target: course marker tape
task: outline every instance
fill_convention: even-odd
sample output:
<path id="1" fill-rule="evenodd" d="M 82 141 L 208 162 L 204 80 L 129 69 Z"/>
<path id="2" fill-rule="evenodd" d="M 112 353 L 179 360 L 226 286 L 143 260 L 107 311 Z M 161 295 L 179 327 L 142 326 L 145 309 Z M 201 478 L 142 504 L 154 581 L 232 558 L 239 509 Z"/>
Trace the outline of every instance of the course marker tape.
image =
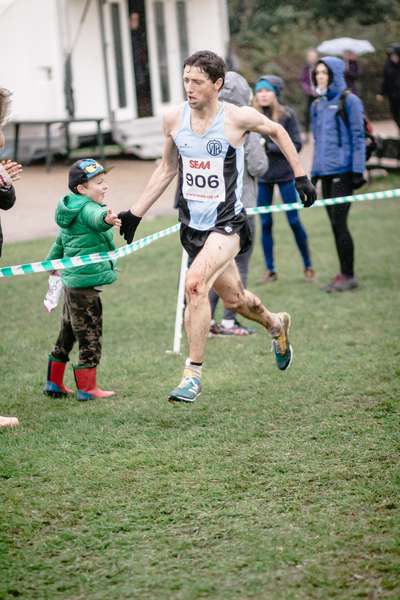
<path id="1" fill-rule="evenodd" d="M 127 256 L 162 238 L 177 232 L 180 228 L 180 224 L 178 223 L 172 226 L 109 252 L 103 252 L 64 258 L 4 267 L 0 268 L 0 278 L 6 278 L 19 275 L 71 268 L 102 262 L 109 260 L 116 260 L 122 257 Z M 346 203 L 376 200 L 397 198 L 400 197 L 400 187 L 398 189 L 347 196 L 316 201 L 313 207 L 320 207 Z M 249 215 L 270 213 L 277 212 L 285 212 L 296 209 L 301 211 L 304 207 L 300 201 L 295 203 L 274 205 L 262 207 L 257 207 L 246 209 Z"/>
<path id="2" fill-rule="evenodd" d="M 398 189 L 376 192 L 371 192 L 363 194 L 333 198 L 321 200 L 317 200 L 311 208 L 335 205 L 346 203 L 358 202 L 375 200 L 388 199 L 400 197 L 400 188 Z M 295 203 L 274 205 L 261 207 L 248 208 L 246 212 L 250 215 L 277 212 L 287 212 L 296 209 L 305 209 L 301 202 L 297 202 Z"/>

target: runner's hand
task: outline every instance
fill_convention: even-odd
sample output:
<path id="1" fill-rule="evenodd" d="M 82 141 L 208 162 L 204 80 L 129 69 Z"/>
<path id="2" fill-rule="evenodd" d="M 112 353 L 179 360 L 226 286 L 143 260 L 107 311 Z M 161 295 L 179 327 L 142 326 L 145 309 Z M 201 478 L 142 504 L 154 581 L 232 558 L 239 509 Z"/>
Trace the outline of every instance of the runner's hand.
<path id="1" fill-rule="evenodd" d="M 132 242 L 136 230 L 142 218 L 135 215 L 129 210 L 118 213 L 118 217 L 121 221 L 120 231 L 120 235 L 124 237 L 124 238 L 128 244 Z"/>
<path id="2" fill-rule="evenodd" d="M 317 194 L 315 188 L 307 176 L 295 177 L 295 183 L 296 189 L 303 204 L 305 208 L 312 206 L 317 198 Z"/>

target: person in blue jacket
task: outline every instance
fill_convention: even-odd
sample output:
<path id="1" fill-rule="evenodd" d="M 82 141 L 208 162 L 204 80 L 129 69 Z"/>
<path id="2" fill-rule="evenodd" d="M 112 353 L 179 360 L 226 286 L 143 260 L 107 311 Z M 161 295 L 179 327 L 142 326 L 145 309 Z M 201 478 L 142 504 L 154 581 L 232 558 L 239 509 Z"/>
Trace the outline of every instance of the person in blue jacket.
<path id="1" fill-rule="evenodd" d="M 363 175 L 366 161 L 364 123 L 364 110 L 362 102 L 358 96 L 349 92 L 344 93 L 346 89 L 344 74 L 345 64 L 342 59 L 334 57 L 323 57 L 315 66 L 313 75 L 318 97 L 311 106 L 311 121 L 314 140 L 314 154 L 311 175 L 315 184 L 319 178 L 322 183 L 323 199 L 350 195 L 365 182 Z M 347 222 L 351 203 L 326 207 L 334 237 L 341 270 L 324 289 L 328 292 L 347 291 L 358 287 L 358 281 L 354 272 L 354 244 Z"/>
<path id="2" fill-rule="evenodd" d="M 284 203 L 294 203 L 298 201 L 293 171 L 288 161 L 277 145 L 270 138 L 265 137 L 265 149 L 269 162 L 269 166 L 265 173 L 259 178 L 257 202 L 258 206 L 272 205 L 275 183 L 279 188 L 280 194 Z M 289 135 L 298 152 L 302 147 L 298 119 L 293 109 L 281 104 L 281 99 L 284 83 L 280 77 L 273 75 L 264 75 L 257 82 L 255 88 L 255 104 L 258 110 L 284 127 Z M 305 280 L 311 283 L 315 278 L 315 272 L 312 265 L 308 242 L 307 234 L 296 209 L 286 212 L 287 219 L 291 228 L 302 260 Z M 278 277 L 274 262 L 273 222 L 272 213 L 260 214 L 262 227 L 262 243 L 266 270 L 262 278 L 263 283 L 268 283 L 276 281 Z"/>

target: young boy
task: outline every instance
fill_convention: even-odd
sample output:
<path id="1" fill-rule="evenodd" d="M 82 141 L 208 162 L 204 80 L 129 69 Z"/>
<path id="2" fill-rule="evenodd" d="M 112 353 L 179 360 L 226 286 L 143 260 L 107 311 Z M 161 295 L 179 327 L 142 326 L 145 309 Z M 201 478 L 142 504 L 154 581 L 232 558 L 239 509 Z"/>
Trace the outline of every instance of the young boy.
<path id="1" fill-rule="evenodd" d="M 112 260 L 63 270 L 61 275 L 64 286 L 64 305 L 60 332 L 54 348 L 49 357 L 47 382 L 44 388 L 44 393 L 53 397 L 65 396 L 73 391 L 63 385 L 64 373 L 74 342 L 78 340 L 79 350 L 79 364 L 73 367 L 77 389 L 77 399 L 82 401 L 113 396 L 115 392 L 101 390 L 96 383 L 96 368 L 100 361 L 101 353 L 102 321 L 102 306 L 100 298 L 100 286 L 113 283 L 117 277 L 114 264 Z M 56 259 L 113 250 L 115 246 L 111 227 L 120 227 L 120 219 L 104 203 L 104 198 L 108 188 L 104 178 L 105 168 L 93 159 L 83 159 L 75 162 L 71 167 L 69 173 L 69 189 L 73 192 L 60 199 L 56 210 L 55 219 L 60 228 L 58 236 L 46 259 Z"/>

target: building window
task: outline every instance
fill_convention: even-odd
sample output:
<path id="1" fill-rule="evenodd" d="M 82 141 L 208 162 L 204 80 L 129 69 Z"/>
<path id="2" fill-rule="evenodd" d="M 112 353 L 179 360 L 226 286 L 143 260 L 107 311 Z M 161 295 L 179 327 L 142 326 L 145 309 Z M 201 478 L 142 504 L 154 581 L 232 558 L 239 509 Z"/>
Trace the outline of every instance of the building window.
<path id="1" fill-rule="evenodd" d="M 186 8 L 186 4 L 185 0 L 178 0 L 176 3 L 177 23 L 179 40 L 179 52 L 181 63 L 181 67 L 183 67 L 184 60 L 188 57 L 189 53 L 188 41 L 187 24 Z"/>
<path id="2" fill-rule="evenodd" d="M 111 14 L 113 37 L 114 47 L 115 65 L 117 82 L 118 100 L 118 104 L 119 108 L 123 108 L 127 107 L 127 100 L 125 78 L 121 33 L 120 14 L 120 6 L 116 3 L 111 3 Z"/>
<path id="3" fill-rule="evenodd" d="M 161 0 L 154 3 L 155 15 L 157 49 L 157 53 L 160 77 L 161 89 L 161 99 L 164 103 L 170 101 L 169 74 L 168 71 L 168 61 L 166 37 L 165 17 L 164 10 L 164 4 Z"/>

